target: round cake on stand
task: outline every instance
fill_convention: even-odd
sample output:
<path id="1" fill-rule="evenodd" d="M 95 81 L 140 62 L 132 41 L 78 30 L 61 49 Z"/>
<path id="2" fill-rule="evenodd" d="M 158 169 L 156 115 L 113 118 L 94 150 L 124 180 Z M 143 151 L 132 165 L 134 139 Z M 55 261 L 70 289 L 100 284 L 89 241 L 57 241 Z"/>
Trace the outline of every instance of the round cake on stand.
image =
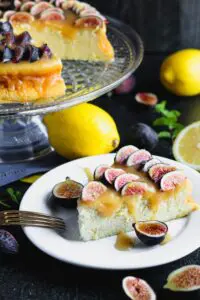
<path id="1" fill-rule="evenodd" d="M 37 159 L 44 155 L 48 154 L 53 150 L 48 141 L 48 135 L 42 120 L 42 115 L 55 111 L 70 107 L 84 102 L 91 101 L 104 94 L 110 91 L 117 86 L 133 73 L 139 66 L 143 58 L 143 45 L 141 39 L 133 29 L 119 21 L 109 18 L 110 23 L 108 26 L 108 36 L 115 50 L 115 61 L 107 64 L 103 63 L 79 61 L 63 61 L 63 75 L 67 88 L 64 96 L 46 101 L 41 100 L 34 103 L 20 104 L 22 103 L 0 103 L 0 163 L 6 163 Z"/>

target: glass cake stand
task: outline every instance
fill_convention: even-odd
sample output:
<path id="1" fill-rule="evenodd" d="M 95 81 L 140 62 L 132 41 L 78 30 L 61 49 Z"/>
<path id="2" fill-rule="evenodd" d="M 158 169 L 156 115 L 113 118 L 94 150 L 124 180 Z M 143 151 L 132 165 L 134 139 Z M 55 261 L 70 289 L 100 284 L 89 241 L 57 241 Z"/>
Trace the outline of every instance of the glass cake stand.
<path id="1" fill-rule="evenodd" d="M 42 115 L 60 110 L 66 108 L 74 106 L 81 103 L 91 101 L 104 94 L 110 91 L 117 86 L 138 68 L 143 58 L 143 44 L 137 33 L 130 27 L 121 22 L 108 17 L 109 22 L 108 29 L 108 36 L 115 50 L 115 61 L 109 64 L 101 63 L 90 63 L 82 61 L 63 61 L 63 74 L 67 87 L 66 92 L 64 96 L 46 101 L 41 100 L 34 103 L 6 103 L 0 104 L 0 163 L 5 163 L 22 161 L 27 160 L 32 160 L 48 154 L 53 150 L 48 142 L 48 137 L 46 129 L 42 122 Z"/>

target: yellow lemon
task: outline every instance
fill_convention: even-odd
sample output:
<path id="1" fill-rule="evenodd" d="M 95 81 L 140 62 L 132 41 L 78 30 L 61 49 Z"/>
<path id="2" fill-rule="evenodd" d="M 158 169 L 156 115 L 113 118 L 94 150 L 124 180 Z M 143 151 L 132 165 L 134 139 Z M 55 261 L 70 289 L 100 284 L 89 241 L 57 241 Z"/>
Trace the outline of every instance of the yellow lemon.
<path id="1" fill-rule="evenodd" d="M 200 171 L 200 121 L 193 123 L 182 130 L 177 137 L 173 145 L 173 153 L 175 158 L 179 161 L 186 164 L 195 169 Z"/>
<path id="2" fill-rule="evenodd" d="M 191 96 L 196 95 L 200 93 L 200 50 L 196 49 L 183 49 L 185 50 L 178 51 L 171 55 L 166 58 L 163 63 L 161 67 L 160 74 L 160 78 L 163 85 L 173 93 L 177 95 L 184 96 Z"/>
<path id="3" fill-rule="evenodd" d="M 53 146 L 57 153 L 69 159 L 74 159 L 80 157 L 109 153 L 115 149 L 119 145 L 120 139 L 115 122 L 111 116 L 104 110 L 92 104 L 85 103 L 74 107 L 50 114 L 44 117 L 44 121 L 47 127 L 48 131 L 50 144 Z"/>

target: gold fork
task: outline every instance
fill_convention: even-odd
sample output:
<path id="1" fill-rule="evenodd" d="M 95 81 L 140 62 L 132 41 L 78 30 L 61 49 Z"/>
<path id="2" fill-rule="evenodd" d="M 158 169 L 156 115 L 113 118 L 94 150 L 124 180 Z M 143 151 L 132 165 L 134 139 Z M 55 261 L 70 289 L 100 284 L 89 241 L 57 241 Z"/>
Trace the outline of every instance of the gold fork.
<path id="1" fill-rule="evenodd" d="M 17 225 L 26 226 L 42 227 L 56 229 L 64 230 L 65 228 L 65 224 L 63 220 L 63 219 L 56 217 L 50 216 L 48 215 L 35 212 L 25 211 L 11 210 L 7 210 L 9 211 L 1 211 L 0 214 L 0 225 L 3 226 Z"/>

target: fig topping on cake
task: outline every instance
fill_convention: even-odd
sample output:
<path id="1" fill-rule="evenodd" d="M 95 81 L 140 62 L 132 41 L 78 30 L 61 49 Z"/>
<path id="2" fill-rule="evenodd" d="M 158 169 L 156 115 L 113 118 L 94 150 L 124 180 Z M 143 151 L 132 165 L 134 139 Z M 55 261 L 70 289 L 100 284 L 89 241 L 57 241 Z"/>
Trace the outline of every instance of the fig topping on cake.
<path id="1" fill-rule="evenodd" d="M 49 21 L 53 21 L 53 20 L 57 21 L 61 21 L 65 19 L 65 15 L 64 17 L 63 13 L 61 13 L 58 11 L 52 11 L 46 10 L 48 11 L 45 11 L 42 13 L 40 19 L 41 17 L 41 20 Z"/>
<path id="2" fill-rule="evenodd" d="M 50 49 L 47 45 L 48 44 L 44 44 L 40 47 L 37 47 L 31 44 L 31 37 L 29 33 L 28 32 L 24 32 L 18 35 L 14 35 L 12 26 L 10 22 L 3 22 L 5 23 L 0 22 L 0 33 L 1 37 L 0 44 L 0 62 L 5 63 L 11 61 L 14 63 L 17 63 L 21 61 L 26 61 L 33 62 L 38 60 L 42 58 L 51 58 L 52 54 L 51 50 Z"/>
<path id="3" fill-rule="evenodd" d="M 102 19 L 100 17 L 94 16 L 85 16 L 80 18 L 75 21 L 75 26 L 80 27 L 94 27 L 94 28 L 98 27 L 102 27 L 103 23 Z"/>
<path id="4" fill-rule="evenodd" d="M 40 2 L 32 7 L 30 12 L 31 14 L 31 15 L 35 16 L 39 16 L 42 12 L 48 9 L 53 7 L 53 5 L 47 2 L 43 1 L 41 2 Z"/>
<path id="5" fill-rule="evenodd" d="M 26 12 L 18 12 L 14 14 L 9 18 L 10 23 L 11 22 L 27 23 L 32 23 L 30 22 L 34 21 L 34 18 L 30 13 Z"/>
<path id="6" fill-rule="evenodd" d="M 176 167 L 161 163 L 157 164 L 156 164 L 152 166 L 149 170 L 149 175 L 151 179 L 155 182 L 159 182 L 164 175 L 172 171 L 175 171 L 176 169 Z"/>
<path id="7" fill-rule="evenodd" d="M 23 4 L 20 9 L 22 11 L 26 12 L 30 12 L 31 8 L 35 5 L 35 2 L 31 1 L 30 1 L 23 3 Z"/>

